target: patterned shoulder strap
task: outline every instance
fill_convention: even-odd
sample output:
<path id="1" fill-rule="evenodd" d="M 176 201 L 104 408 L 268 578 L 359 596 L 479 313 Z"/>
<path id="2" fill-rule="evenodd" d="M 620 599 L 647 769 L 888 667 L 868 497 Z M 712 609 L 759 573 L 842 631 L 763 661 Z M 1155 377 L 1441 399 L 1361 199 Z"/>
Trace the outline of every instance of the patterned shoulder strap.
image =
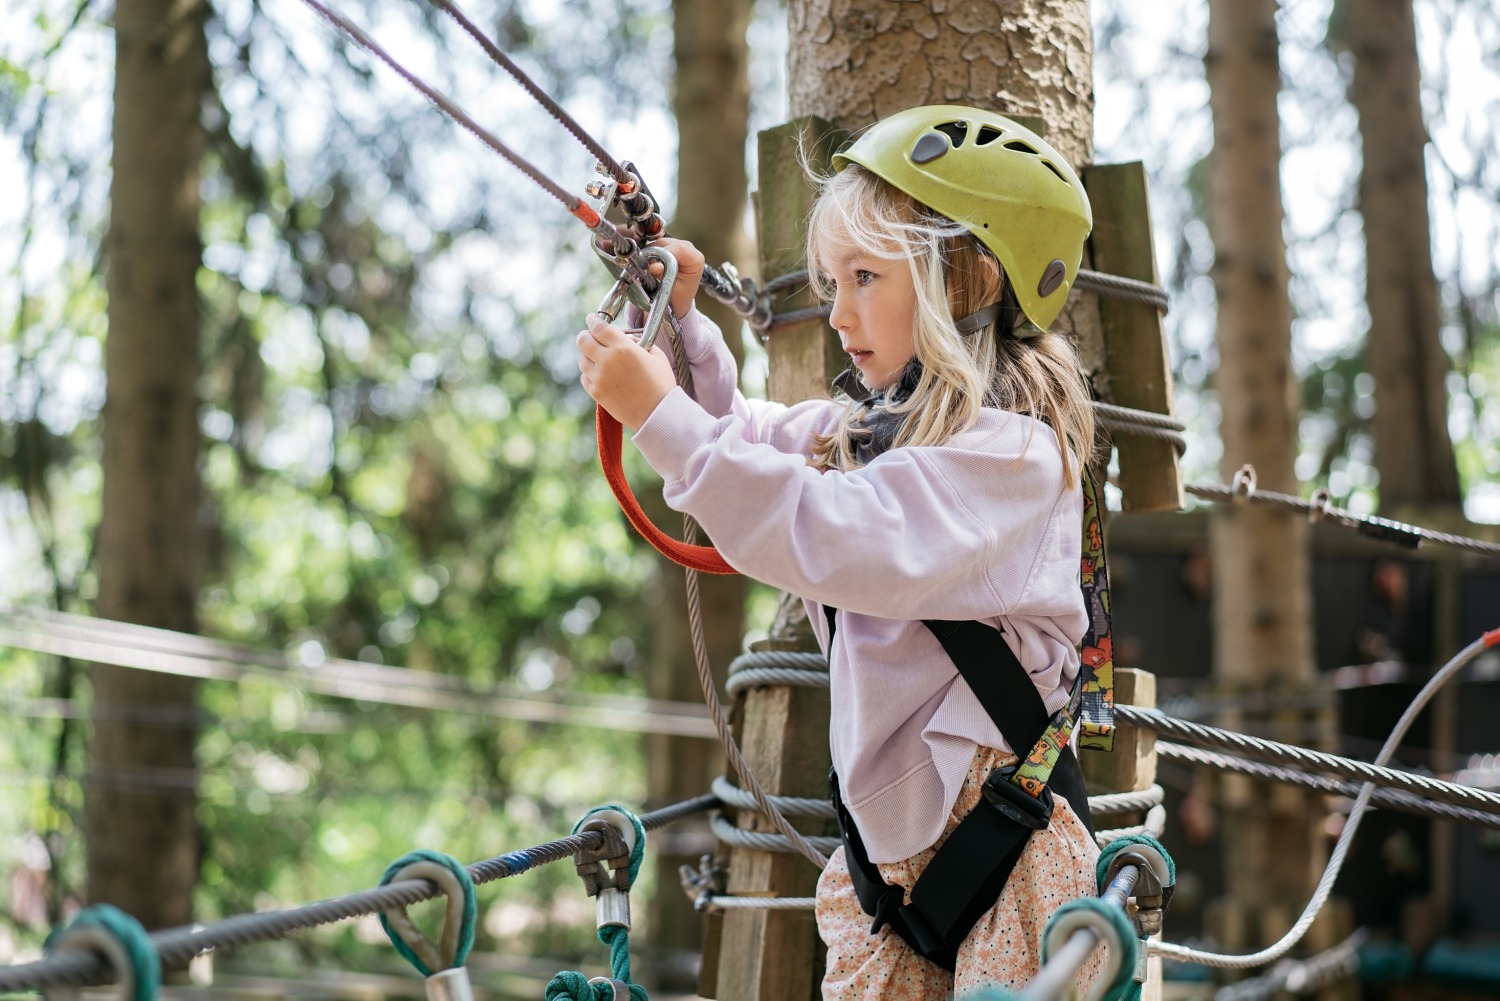
<path id="1" fill-rule="evenodd" d="M 1084 748 L 1106 751 L 1113 751 L 1115 734 L 1114 713 L 1114 672 L 1112 648 L 1112 615 L 1108 572 L 1105 552 L 1099 487 L 1091 472 L 1085 468 L 1082 478 L 1084 508 L 1080 584 L 1085 601 L 1089 622 L 1080 647 L 1082 700 L 1079 721 L 1079 745 Z"/>

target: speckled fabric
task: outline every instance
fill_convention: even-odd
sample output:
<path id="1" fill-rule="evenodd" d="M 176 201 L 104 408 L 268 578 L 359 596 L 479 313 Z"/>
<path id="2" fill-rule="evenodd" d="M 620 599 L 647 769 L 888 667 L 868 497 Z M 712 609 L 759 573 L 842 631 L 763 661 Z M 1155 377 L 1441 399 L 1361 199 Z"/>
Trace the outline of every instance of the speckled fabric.
<path id="1" fill-rule="evenodd" d="M 828 949 L 828 963 L 822 986 L 822 998 L 840 1001 L 940 1001 L 994 985 L 1018 990 L 1035 974 L 1040 964 L 1040 936 L 1048 918 L 1063 902 L 1097 893 L 1093 866 L 1099 849 L 1064 798 L 1057 796 L 1049 828 L 1033 834 L 994 907 L 980 918 L 959 950 L 954 975 L 915 954 L 889 927 L 869 935 L 871 919 L 862 909 L 853 888 L 842 848 L 835 852 L 818 882 L 816 915 L 819 932 Z M 877 866 L 887 881 L 910 891 L 933 854 L 968 812 L 981 802 L 982 783 L 993 769 L 1015 761 L 1014 755 L 982 746 L 976 753 L 939 843 L 904 861 Z M 1086 990 L 1103 966 L 1098 952 L 1080 975 L 1080 987 Z"/>

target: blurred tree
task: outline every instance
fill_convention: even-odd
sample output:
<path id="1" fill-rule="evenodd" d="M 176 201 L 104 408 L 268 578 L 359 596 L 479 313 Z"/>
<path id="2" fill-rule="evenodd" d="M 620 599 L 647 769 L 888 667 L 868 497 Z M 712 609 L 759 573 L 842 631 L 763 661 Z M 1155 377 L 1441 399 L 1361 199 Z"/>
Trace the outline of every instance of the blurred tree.
<path id="1" fill-rule="evenodd" d="M 1218 367 L 1213 381 L 1221 406 L 1222 474 L 1229 481 L 1242 465 L 1253 464 L 1260 488 L 1296 494 L 1297 410 L 1291 351 L 1291 315 L 1280 181 L 1281 147 L 1277 104 L 1280 82 L 1275 0 L 1210 0 L 1206 69 L 1213 120 L 1213 146 L 1208 165 L 1208 214 L 1215 255 L 1212 271 L 1218 306 Z M 1265 691 L 1299 692 L 1315 685 L 1306 520 L 1252 504 L 1218 507 L 1211 525 L 1213 580 L 1214 677 L 1229 692 Z M 1311 798 L 1236 782 L 1223 788 L 1235 821 L 1223 824 L 1227 896 L 1215 904 L 1211 930 L 1221 944 L 1237 949 L 1267 945 L 1286 931 L 1308 897 L 1322 864 L 1322 822 Z M 1272 729 L 1274 737 L 1299 742 L 1301 737 Z M 1223 721 L 1233 729 L 1245 725 L 1239 717 Z"/>
<path id="2" fill-rule="evenodd" d="M 208 77 L 204 24 L 207 4 L 172 0 L 121 0 L 115 11 L 116 59 L 110 228 L 106 238 L 109 308 L 103 436 L 103 505 L 99 527 L 97 611 L 101 617 L 194 633 L 200 556 L 197 397 L 199 346 L 199 182 L 204 133 L 200 112 Z M 95 664 L 90 777 L 86 801 L 89 901 L 113 903 L 135 915 L 148 929 L 189 923 L 199 858 L 195 766 L 197 681 Z"/>
<path id="3" fill-rule="evenodd" d="M 1375 380 L 1374 464 L 1378 472 L 1381 507 L 1387 512 L 1417 505 L 1459 513 L 1462 501 L 1456 458 L 1448 428 L 1449 400 L 1446 381 L 1451 366 L 1440 340 L 1440 294 L 1433 268 L 1425 152 L 1430 144 L 1421 107 L 1421 77 L 1412 0 L 1339 0 L 1330 19 L 1328 39 L 1333 48 L 1353 55 L 1349 96 L 1358 113 L 1362 155 L 1359 195 L 1366 249 L 1365 297 L 1370 321 L 1365 350 L 1366 367 Z"/>
<path id="4" fill-rule="evenodd" d="M 696 244 L 712 265 L 728 260 L 743 268 L 751 258 L 743 223 L 748 197 L 746 158 L 750 101 L 748 33 L 754 0 L 673 0 L 674 83 L 671 100 L 678 133 L 676 207 L 670 231 Z M 649 692 L 654 697 L 696 702 L 703 699 L 685 613 L 687 598 L 683 570 L 662 557 L 662 599 L 657 606 L 649 660 Z M 650 801 L 659 805 L 705 794 L 713 777 L 723 772 L 723 758 L 714 742 L 655 734 L 647 738 Z M 741 576 L 699 575 L 705 639 L 712 673 L 720 683 L 742 646 L 746 584 Z M 656 855 L 659 891 L 650 900 L 653 949 L 695 951 L 701 943 L 701 919 L 685 894 L 674 892 L 679 865 L 697 865 L 696 853 Z M 718 324 L 738 361 L 743 362 L 742 321 L 734 312 L 702 294 L 696 307 Z M 696 985 L 696 973 L 686 964 L 661 963 L 656 972 L 657 982 L 687 988 Z M 649 510 L 660 525 L 669 526 L 681 517 L 666 510 L 658 489 L 651 489 Z M 670 983 L 673 972 L 683 973 L 680 983 Z"/>

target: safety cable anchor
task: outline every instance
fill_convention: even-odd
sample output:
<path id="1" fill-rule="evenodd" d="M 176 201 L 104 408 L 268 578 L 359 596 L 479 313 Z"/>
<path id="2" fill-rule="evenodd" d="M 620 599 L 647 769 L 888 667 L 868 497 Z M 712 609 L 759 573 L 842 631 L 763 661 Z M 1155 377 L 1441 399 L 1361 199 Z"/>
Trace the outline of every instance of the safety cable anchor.
<path id="1" fill-rule="evenodd" d="M 1170 868 L 1159 852 L 1147 845 L 1134 845 L 1115 854 L 1110 860 L 1103 883 L 1107 886 L 1125 866 L 1136 866 L 1139 875 L 1132 894 L 1135 907 L 1132 919 L 1142 939 L 1162 932 L 1164 914 L 1174 888 Z"/>
<path id="2" fill-rule="evenodd" d="M 628 893 L 631 887 L 630 865 L 635 836 L 634 830 L 627 822 L 623 827 L 609 818 L 610 811 L 602 811 L 584 823 L 578 833 L 599 832 L 605 840 L 598 848 L 585 848 L 574 855 L 575 868 L 582 879 L 587 895 L 596 898 L 596 923 L 599 930 L 609 927 L 619 927 L 629 931 L 631 927 L 631 915 Z"/>
<path id="3" fill-rule="evenodd" d="M 683 890 L 692 901 L 696 912 L 705 912 L 712 906 L 714 897 L 725 892 L 727 886 L 723 871 L 716 863 L 712 854 L 703 854 L 700 859 L 697 870 L 686 864 L 679 867 L 679 875 Z"/>

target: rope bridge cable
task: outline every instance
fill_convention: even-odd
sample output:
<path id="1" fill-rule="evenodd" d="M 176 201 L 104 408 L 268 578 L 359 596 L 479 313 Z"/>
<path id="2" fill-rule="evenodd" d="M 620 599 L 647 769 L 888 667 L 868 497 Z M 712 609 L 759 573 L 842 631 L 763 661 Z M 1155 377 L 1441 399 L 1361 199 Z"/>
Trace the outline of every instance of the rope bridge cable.
<path id="1" fill-rule="evenodd" d="M 165 674 L 235 682 L 251 677 L 272 679 L 316 694 L 410 707 L 537 722 L 566 723 L 610 729 L 712 738 L 716 733 L 701 704 L 579 693 L 556 699 L 542 698 L 500 686 L 477 687 L 458 677 L 322 656 L 305 658 L 191 634 L 58 612 L 18 611 L 0 605 L 0 646 Z"/>
<path id="2" fill-rule="evenodd" d="M 1121 722 L 1196 745 L 1225 749 L 1255 760 L 1275 764 L 1284 764 L 1337 775 L 1404 791 L 1444 803 L 1471 808 L 1489 813 L 1500 813 L 1500 794 L 1383 766 L 1378 760 L 1373 764 L 1173 718 L 1153 710 L 1121 705 L 1116 707 L 1116 716 Z"/>
<path id="3" fill-rule="evenodd" d="M 1359 784 L 1260 763 L 1241 758 L 1164 741 L 1156 743 L 1157 753 L 1162 759 L 1214 768 L 1301 787 L 1319 792 L 1353 798 L 1359 794 Z M 1500 814 L 1468 809 L 1431 801 L 1407 792 L 1377 788 L 1371 796 L 1372 804 L 1383 809 L 1436 818 L 1456 820 L 1477 827 L 1500 830 Z"/>
<path id="4" fill-rule="evenodd" d="M 1223 987 L 1216 991 L 1213 1001 L 1267 1001 L 1279 992 L 1288 991 L 1303 994 L 1355 973 L 1359 967 L 1359 948 L 1368 937 L 1367 929 L 1359 929 L 1342 942 L 1316 955 L 1300 960 L 1284 960 L 1266 974 Z"/>
<path id="5" fill-rule="evenodd" d="M 1308 515 L 1312 520 L 1321 520 L 1355 531 L 1364 536 L 1410 549 L 1418 548 L 1425 543 L 1435 543 L 1500 558 L 1500 543 L 1437 531 L 1388 519 L 1363 515 L 1332 505 L 1326 488 L 1319 490 L 1311 500 L 1279 492 L 1257 489 L 1253 467 L 1247 466 L 1242 468 L 1233 485 L 1201 482 L 1186 484 L 1185 489 L 1196 496 L 1219 502 L 1240 502 Z"/>
<path id="6" fill-rule="evenodd" d="M 218 948 L 233 947 L 285 937 L 288 933 L 413 904 L 442 894 L 442 890 L 426 880 L 406 880 L 287 909 L 234 916 L 219 921 L 153 932 L 150 937 L 166 968 L 181 968 L 196 955 Z M 93 953 L 66 953 L 29 963 L 0 968 L 0 992 L 33 990 L 57 986 L 87 986 L 105 983 L 106 965 Z M 607 839 L 601 831 L 588 831 L 472 864 L 466 867 L 476 885 L 517 875 L 537 866 L 566 859 L 583 850 L 601 848 Z M 701 796 L 639 816 L 645 830 L 653 830 L 721 805 L 715 796 Z"/>
<path id="7" fill-rule="evenodd" d="M 1152 952 L 1177 960 L 1228 969 L 1247 969 L 1262 966 L 1281 958 L 1303 937 L 1328 899 L 1376 787 L 1374 781 L 1367 781 L 1362 787 L 1336 843 L 1331 851 L 1326 868 L 1303 913 L 1280 941 L 1265 949 L 1245 955 L 1223 955 L 1155 941 L 1148 943 Z M 1500 628 L 1486 633 L 1464 648 L 1437 671 L 1416 696 L 1398 721 L 1376 758 L 1375 767 L 1382 767 L 1389 761 L 1415 719 L 1441 688 L 1481 653 L 1500 644 Z M 1151 715 L 1135 711 L 1128 714 L 1138 719 Z"/>

